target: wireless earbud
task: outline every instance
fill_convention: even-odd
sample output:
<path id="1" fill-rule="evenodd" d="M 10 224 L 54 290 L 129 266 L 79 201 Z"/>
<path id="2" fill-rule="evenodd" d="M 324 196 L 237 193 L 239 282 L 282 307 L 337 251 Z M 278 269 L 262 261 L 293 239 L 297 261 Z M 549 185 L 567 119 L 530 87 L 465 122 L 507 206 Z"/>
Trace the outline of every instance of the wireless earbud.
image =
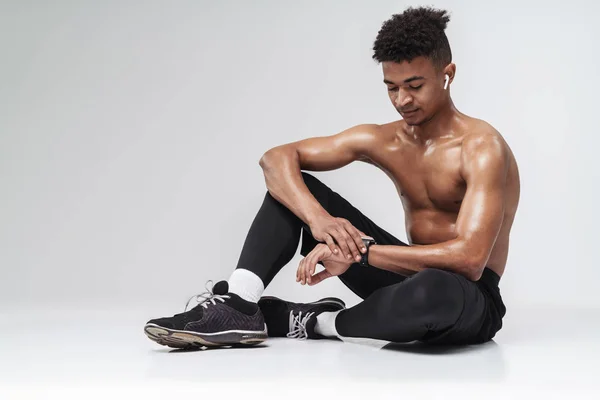
<path id="1" fill-rule="evenodd" d="M 448 86 L 449 78 L 448 74 L 447 76 L 446 74 L 445 79 L 444 90 L 446 90 Z"/>

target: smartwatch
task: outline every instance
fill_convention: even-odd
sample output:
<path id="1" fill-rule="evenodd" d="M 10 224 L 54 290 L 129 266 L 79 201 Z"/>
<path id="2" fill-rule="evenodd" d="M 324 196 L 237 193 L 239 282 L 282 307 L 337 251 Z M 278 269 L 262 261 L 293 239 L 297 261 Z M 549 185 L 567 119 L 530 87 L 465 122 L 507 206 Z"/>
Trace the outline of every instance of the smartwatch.
<path id="1" fill-rule="evenodd" d="M 369 266 L 368 262 L 368 258 L 369 248 L 372 244 L 377 244 L 375 240 L 373 238 L 369 237 L 361 237 L 363 244 L 366 249 L 365 253 L 361 253 L 361 259 L 358 263 L 362 266 L 367 267 Z"/>

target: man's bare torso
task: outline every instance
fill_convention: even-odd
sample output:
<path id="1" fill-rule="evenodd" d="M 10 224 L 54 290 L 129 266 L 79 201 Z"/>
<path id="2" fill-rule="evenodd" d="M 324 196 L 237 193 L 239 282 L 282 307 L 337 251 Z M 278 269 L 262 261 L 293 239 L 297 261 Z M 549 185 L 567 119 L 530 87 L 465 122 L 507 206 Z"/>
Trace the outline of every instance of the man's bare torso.
<path id="1" fill-rule="evenodd" d="M 455 226 L 457 218 L 466 189 L 466 183 L 460 174 L 462 145 L 464 138 L 473 135 L 498 135 L 510 153 L 510 162 L 507 174 L 505 190 L 505 208 L 503 222 L 486 266 L 502 276 L 507 260 L 509 244 L 509 235 L 519 201 L 520 187 L 519 172 L 513 153 L 499 133 L 484 121 L 466 116 L 462 114 L 453 124 L 453 128 L 444 135 L 424 144 L 417 141 L 408 134 L 407 123 L 403 120 L 381 125 L 381 145 L 377 147 L 380 151 L 372 154 L 366 162 L 373 164 L 385 172 L 394 182 L 404 207 L 406 228 L 409 241 L 411 245 L 423 245 L 443 242 L 456 238 Z"/>

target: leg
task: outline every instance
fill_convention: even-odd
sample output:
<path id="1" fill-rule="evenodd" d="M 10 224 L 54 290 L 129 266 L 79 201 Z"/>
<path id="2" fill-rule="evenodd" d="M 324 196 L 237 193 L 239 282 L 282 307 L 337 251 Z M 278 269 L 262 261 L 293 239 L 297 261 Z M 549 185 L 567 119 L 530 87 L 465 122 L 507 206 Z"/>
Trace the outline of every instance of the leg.
<path id="1" fill-rule="evenodd" d="M 154 319 L 146 322 L 145 331 L 149 338 L 161 344 L 178 347 L 205 345 L 256 344 L 267 338 L 267 325 L 271 325 L 268 331 L 277 332 L 279 324 L 278 313 L 283 315 L 282 332 L 290 330 L 297 338 L 302 336 L 315 325 L 315 320 L 319 313 L 341 309 L 345 306 L 341 300 L 329 298 L 307 305 L 295 306 L 289 311 L 285 302 L 271 301 L 264 303 L 262 313 L 257 303 L 264 289 L 279 270 L 291 260 L 298 246 L 301 232 L 304 227 L 302 254 L 306 255 L 318 242 L 311 237 L 309 227 L 267 192 L 263 203 L 249 230 L 238 264 L 229 281 L 218 282 L 213 289 L 202 295 L 205 301 L 190 310 L 170 317 Z M 340 196 L 313 176 L 303 172 L 304 181 L 314 196 L 331 215 L 346 218 L 359 229 L 375 238 L 379 243 L 405 245 L 376 225 Z M 362 270 L 356 265 L 340 278 L 360 296 L 365 297 L 377 289 L 404 280 L 404 276 L 377 269 Z M 273 323 L 269 324 L 270 315 L 276 315 Z M 267 309 L 274 312 L 267 312 L 263 319 L 263 313 Z"/>
<path id="2" fill-rule="evenodd" d="M 472 282 L 457 274 L 437 269 L 429 269 L 407 277 L 380 269 L 366 269 L 355 263 L 339 279 L 365 301 L 347 310 L 340 311 L 335 318 L 329 318 L 327 309 L 315 318 L 331 321 L 333 330 L 343 337 L 361 337 L 401 342 L 419 340 L 431 343 L 456 342 L 468 339 L 481 324 L 485 301 L 479 288 Z M 307 225 L 267 192 L 263 204 L 250 229 L 238 265 L 238 269 L 246 269 L 258 275 L 266 287 L 278 271 L 291 260 L 298 245 L 299 236 L 302 231 L 301 254 L 305 256 L 319 243 L 313 238 Z M 317 200 L 332 216 L 346 218 L 357 228 L 375 238 L 378 243 L 392 245 L 407 245 L 378 226 L 341 196 L 312 175 L 302 172 L 304 182 Z M 310 310 L 316 310 L 310 305 L 302 305 L 276 300 L 266 300 L 263 304 L 270 314 L 278 315 L 272 320 L 278 320 L 292 309 L 296 312 L 304 307 Z M 324 332 L 316 322 L 316 334 Z M 308 337 L 317 337 L 309 329 Z M 287 325 L 279 329 L 285 332 Z M 282 314 L 278 308 L 286 309 Z"/>
<path id="3" fill-rule="evenodd" d="M 376 291 L 364 301 L 354 307 L 341 311 L 335 321 L 335 328 L 341 337 L 368 338 L 397 342 L 408 342 L 416 340 L 431 343 L 456 344 L 474 342 L 485 315 L 485 298 L 476 284 L 455 273 L 434 268 L 421 271 L 400 283 L 385 287 Z"/>
<path id="4" fill-rule="evenodd" d="M 267 192 L 262 205 L 251 226 L 242 249 L 236 269 L 245 269 L 252 272 L 258 276 L 266 287 L 281 268 L 287 264 L 294 256 L 302 232 L 301 254 L 305 256 L 319 243 L 311 236 L 309 227 L 300 219 Z M 312 175 L 302 171 L 305 183 L 315 198 L 332 216 L 346 218 L 357 228 L 375 238 L 377 242 L 383 244 L 407 245 L 378 226 L 342 197 Z M 339 278 L 360 297 L 364 298 L 379 288 L 403 281 L 406 277 L 388 271 L 376 269 L 366 271 L 357 264 L 353 264 L 349 270 Z"/>

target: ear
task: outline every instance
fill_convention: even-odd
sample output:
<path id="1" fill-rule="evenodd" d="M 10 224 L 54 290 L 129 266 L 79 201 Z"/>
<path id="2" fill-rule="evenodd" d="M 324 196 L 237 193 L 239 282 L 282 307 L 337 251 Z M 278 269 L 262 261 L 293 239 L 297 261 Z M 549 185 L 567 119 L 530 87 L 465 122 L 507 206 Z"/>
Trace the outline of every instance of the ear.
<path id="1" fill-rule="evenodd" d="M 449 83 L 447 84 L 451 84 L 453 81 L 456 74 L 456 65 L 453 63 L 449 63 L 444 69 L 443 73 L 448 76 L 449 80 Z"/>

